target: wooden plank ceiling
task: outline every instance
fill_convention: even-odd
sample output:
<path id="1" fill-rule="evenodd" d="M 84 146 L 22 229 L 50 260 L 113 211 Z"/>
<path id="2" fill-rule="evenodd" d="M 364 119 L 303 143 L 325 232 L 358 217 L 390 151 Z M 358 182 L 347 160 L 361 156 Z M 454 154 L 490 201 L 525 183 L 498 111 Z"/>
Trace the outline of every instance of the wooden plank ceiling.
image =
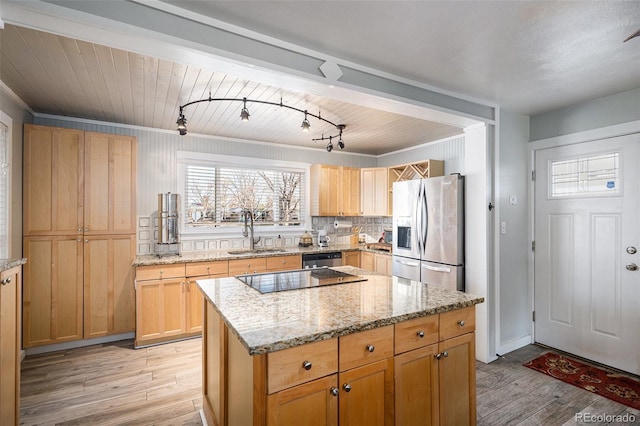
<path id="1" fill-rule="evenodd" d="M 191 101 L 209 97 L 246 98 L 278 102 L 317 114 L 335 123 L 347 125 L 344 135 L 345 151 L 376 155 L 460 134 L 459 128 L 292 91 L 185 64 L 150 57 L 105 46 L 7 24 L 0 32 L 0 79 L 35 112 L 171 130 L 175 130 L 179 106 Z M 303 133 L 300 127 L 304 114 L 285 108 L 260 104 L 247 104 L 251 116 L 249 122 L 240 122 L 241 102 L 204 102 L 185 108 L 188 132 L 308 147 L 324 148 L 327 142 L 312 142 L 313 138 L 336 133 L 333 126 L 310 117 L 311 128 L 309 133 Z"/>

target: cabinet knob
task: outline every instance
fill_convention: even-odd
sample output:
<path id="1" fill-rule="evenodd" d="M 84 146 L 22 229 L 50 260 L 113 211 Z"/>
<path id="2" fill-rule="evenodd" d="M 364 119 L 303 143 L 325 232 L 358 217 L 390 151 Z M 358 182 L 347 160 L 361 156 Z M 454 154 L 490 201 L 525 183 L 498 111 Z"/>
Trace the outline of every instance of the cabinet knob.
<path id="1" fill-rule="evenodd" d="M 461 327 L 463 327 L 465 325 L 465 321 L 464 320 L 461 320 L 457 321 L 457 324 Z"/>
<path id="2" fill-rule="evenodd" d="M 417 332 L 417 336 L 420 338 L 424 338 L 425 334 L 423 330 L 420 330 Z"/>
<path id="3" fill-rule="evenodd" d="M 86 238 L 85 243 L 88 243 L 90 241 L 87 239 Z"/>
<path id="4" fill-rule="evenodd" d="M 3 279 L 1 282 L 2 285 L 5 285 L 11 282 L 11 277 L 10 277 Z"/>
<path id="5" fill-rule="evenodd" d="M 442 354 L 440 353 L 436 353 L 438 354 L 434 354 L 434 358 L 438 360 L 440 360 L 442 356 Z"/>
<path id="6" fill-rule="evenodd" d="M 82 228 L 80 226 L 78 229 L 78 232 L 82 232 Z"/>
<path id="7" fill-rule="evenodd" d="M 374 352 L 375 348 L 373 345 L 367 345 L 366 347 L 367 351 L 371 353 Z"/>
<path id="8" fill-rule="evenodd" d="M 89 231 L 89 228 L 85 228 L 84 231 L 87 232 Z"/>
<path id="9" fill-rule="evenodd" d="M 335 387 L 331 387 L 330 390 L 331 395 L 336 396 L 340 395 L 339 394 L 339 389 Z"/>
<path id="10" fill-rule="evenodd" d="M 346 393 L 347 391 L 347 393 L 351 391 L 351 386 L 349 384 L 345 383 L 344 385 L 343 383 L 343 388 Z"/>
<path id="11" fill-rule="evenodd" d="M 446 358 L 447 356 L 448 358 L 448 352 L 446 351 L 445 350 L 442 354 L 442 356 Z"/>
<path id="12" fill-rule="evenodd" d="M 304 369 L 308 371 L 309 370 L 312 368 L 312 363 L 308 361 L 304 361 L 302 365 Z"/>
<path id="13" fill-rule="evenodd" d="M 79 238 L 78 237 L 77 242 L 82 242 L 82 240 L 83 239 Z"/>

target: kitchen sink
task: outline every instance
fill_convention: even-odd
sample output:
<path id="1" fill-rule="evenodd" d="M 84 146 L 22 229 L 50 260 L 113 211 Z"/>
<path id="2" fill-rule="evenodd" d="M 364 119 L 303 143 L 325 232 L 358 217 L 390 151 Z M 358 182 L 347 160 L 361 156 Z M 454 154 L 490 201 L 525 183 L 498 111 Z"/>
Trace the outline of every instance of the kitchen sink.
<path id="1" fill-rule="evenodd" d="M 280 253 L 285 252 L 287 251 L 283 249 L 273 248 L 259 248 L 255 249 L 246 249 L 228 250 L 227 253 L 231 255 L 248 254 L 274 253 Z"/>

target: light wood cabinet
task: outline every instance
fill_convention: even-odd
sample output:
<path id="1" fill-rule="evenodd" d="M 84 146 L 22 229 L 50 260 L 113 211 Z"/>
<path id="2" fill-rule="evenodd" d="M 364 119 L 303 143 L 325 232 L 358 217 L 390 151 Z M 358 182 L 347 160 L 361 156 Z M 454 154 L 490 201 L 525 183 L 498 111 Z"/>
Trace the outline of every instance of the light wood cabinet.
<path id="1" fill-rule="evenodd" d="M 82 233 L 83 229 L 84 131 L 40 126 L 24 125 L 23 170 L 23 232 L 24 236 L 43 235 L 69 235 Z"/>
<path id="2" fill-rule="evenodd" d="M 135 330 L 135 292 L 133 284 L 134 278 L 134 269 L 131 265 L 136 256 L 136 241 L 134 235 L 113 236 L 109 235 L 102 236 L 86 236 L 84 242 L 84 339 L 129 332 Z"/>
<path id="3" fill-rule="evenodd" d="M 186 295 L 185 318 L 186 316 L 185 331 L 188 334 L 201 334 L 203 326 L 203 316 L 204 298 L 202 293 L 198 288 L 196 280 L 200 279 L 219 278 L 229 276 L 229 263 L 226 259 L 218 261 L 189 263 L 185 264 L 186 282 Z"/>
<path id="4" fill-rule="evenodd" d="M 408 321 L 400 327 L 396 326 L 395 388 L 396 392 L 396 424 L 409 425 L 476 425 L 475 342 L 475 321 L 469 318 L 475 318 L 475 308 L 471 307 L 444 313 L 434 317 L 429 317 Z"/>
<path id="5" fill-rule="evenodd" d="M 384 167 L 378 168 L 365 168 L 361 169 L 361 208 L 363 216 L 389 216 L 392 214 L 389 207 L 388 168 Z"/>
<path id="6" fill-rule="evenodd" d="M 23 238 L 23 249 L 24 257 L 30 260 L 24 265 L 23 324 L 23 346 L 29 347 L 82 339 L 83 335 L 83 253 L 84 245 L 81 236 L 37 236 Z"/>
<path id="7" fill-rule="evenodd" d="M 361 268 L 370 271 L 374 271 L 375 269 L 375 254 L 371 252 L 362 251 L 360 254 L 361 256 Z"/>
<path id="8" fill-rule="evenodd" d="M 24 133 L 23 234 L 25 238 L 24 251 L 29 260 L 24 272 L 25 295 L 23 313 L 23 343 L 28 347 L 134 331 L 133 273 L 131 265 L 135 252 L 136 149 L 137 143 L 134 137 L 104 134 L 36 125 L 25 125 Z"/>
<path id="9" fill-rule="evenodd" d="M 394 375 L 393 356 L 392 357 L 339 373 L 340 392 L 339 399 L 339 424 L 351 426 L 367 425 L 382 426 L 389 426 L 394 425 Z"/>
<path id="10" fill-rule="evenodd" d="M 302 255 L 288 255 L 284 256 L 268 257 L 266 259 L 266 267 L 267 271 L 279 271 L 301 269 L 302 267 Z"/>
<path id="11" fill-rule="evenodd" d="M 0 424 L 7 425 L 19 425 L 20 394 L 20 350 L 21 304 L 22 274 L 21 267 L 17 266 L 0 272 L 0 398 Z"/>
<path id="12" fill-rule="evenodd" d="M 136 347 L 146 344 L 150 344 L 172 339 L 182 336 L 185 332 L 186 326 L 185 308 L 186 302 L 185 277 L 136 282 Z"/>
<path id="13" fill-rule="evenodd" d="M 84 187 L 84 233 L 89 235 L 100 234 L 133 234 L 137 231 L 135 221 L 136 215 L 136 181 L 137 143 L 134 137 L 101 133 L 85 132 L 84 165 L 85 178 Z"/>
<path id="14" fill-rule="evenodd" d="M 387 275 L 392 275 L 392 256 L 388 254 L 380 253 L 374 253 L 374 271 L 380 273 Z"/>
<path id="15" fill-rule="evenodd" d="M 344 266 L 348 266 L 361 267 L 361 255 L 359 251 L 345 251 L 347 252 L 342 252 L 343 260 L 343 264 Z"/>
<path id="16" fill-rule="evenodd" d="M 358 216 L 361 214 L 360 205 L 360 169 L 338 166 L 315 164 L 311 166 L 311 174 L 310 178 L 311 186 L 311 214 L 315 216 Z"/>
<path id="17" fill-rule="evenodd" d="M 267 262 L 266 258 L 262 257 L 260 258 L 249 258 L 237 259 L 229 260 L 229 276 L 233 276 L 247 274 L 259 273 L 267 271 Z"/>

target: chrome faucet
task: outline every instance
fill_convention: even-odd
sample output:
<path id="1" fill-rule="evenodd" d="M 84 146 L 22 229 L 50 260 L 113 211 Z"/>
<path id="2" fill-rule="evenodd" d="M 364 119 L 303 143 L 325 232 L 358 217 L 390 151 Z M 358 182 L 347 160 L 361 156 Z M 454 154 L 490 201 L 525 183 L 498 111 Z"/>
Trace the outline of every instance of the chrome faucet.
<path id="1" fill-rule="evenodd" d="M 254 221 L 253 214 L 248 208 L 243 211 L 244 222 L 244 226 L 243 237 L 250 237 L 250 250 L 254 250 L 256 243 L 260 242 L 261 236 L 254 240 Z"/>

